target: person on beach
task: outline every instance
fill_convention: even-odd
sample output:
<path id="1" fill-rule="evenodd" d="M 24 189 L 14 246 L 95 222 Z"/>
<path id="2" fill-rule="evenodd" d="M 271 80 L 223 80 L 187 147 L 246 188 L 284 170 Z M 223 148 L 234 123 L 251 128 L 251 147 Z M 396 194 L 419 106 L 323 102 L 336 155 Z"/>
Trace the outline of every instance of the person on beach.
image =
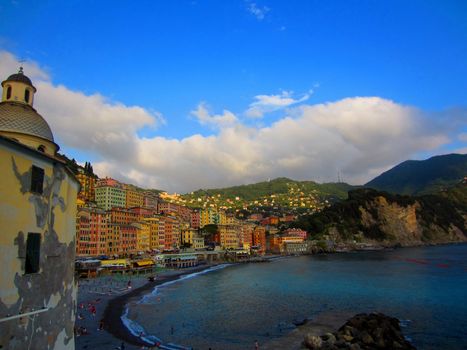
<path id="1" fill-rule="evenodd" d="M 131 280 L 129 280 L 127 284 L 127 289 L 131 289 L 132 288 L 131 284 Z"/>
<path id="2" fill-rule="evenodd" d="M 259 344 L 257 340 L 255 340 L 255 350 L 258 350 L 259 348 Z"/>

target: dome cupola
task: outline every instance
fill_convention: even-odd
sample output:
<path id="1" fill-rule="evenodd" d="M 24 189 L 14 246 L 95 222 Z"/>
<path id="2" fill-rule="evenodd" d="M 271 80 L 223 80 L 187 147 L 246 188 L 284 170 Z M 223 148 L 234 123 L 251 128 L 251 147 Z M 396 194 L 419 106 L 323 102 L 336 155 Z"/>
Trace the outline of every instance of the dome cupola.
<path id="1" fill-rule="evenodd" d="M 2 99 L 0 103 L 0 134 L 14 139 L 20 142 L 50 155 L 54 155 L 59 148 L 57 144 L 55 144 L 53 134 L 48 124 L 45 120 L 33 107 L 33 101 L 36 90 L 31 81 L 24 73 L 22 66 L 17 73 L 11 75 L 5 80 L 1 84 L 3 88 Z"/>
<path id="2" fill-rule="evenodd" d="M 24 74 L 23 69 L 21 66 L 18 73 L 10 75 L 6 80 L 2 82 L 3 92 L 2 97 L 2 101 L 11 101 L 28 104 L 28 105 L 33 106 L 33 100 L 36 89 L 32 84 L 31 80 L 26 76 Z"/>

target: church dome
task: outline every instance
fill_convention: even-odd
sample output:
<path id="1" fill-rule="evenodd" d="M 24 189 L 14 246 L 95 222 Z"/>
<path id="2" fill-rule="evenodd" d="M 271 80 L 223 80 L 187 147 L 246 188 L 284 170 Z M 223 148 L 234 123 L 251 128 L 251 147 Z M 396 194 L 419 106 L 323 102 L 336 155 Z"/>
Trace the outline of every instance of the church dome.
<path id="1" fill-rule="evenodd" d="M 28 84 L 32 86 L 32 81 L 26 76 L 22 73 L 17 73 L 9 76 L 6 80 L 7 81 L 11 81 L 22 82 Z"/>
<path id="2" fill-rule="evenodd" d="M 35 92 L 35 88 L 32 84 L 32 80 L 31 82 L 30 78 L 25 75 L 24 74 L 23 69 L 21 66 L 18 72 L 9 76 L 6 80 L 2 82 L 2 87 L 5 83 L 10 82 L 20 82 L 28 85 L 32 87 L 34 87 L 33 88 Z"/>
<path id="3" fill-rule="evenodd" d="M 27 134 L 35 136 L 54 142 L 53 134 L 48 124 L 42 116 L 36 112 L 34 108 L 27 104 L 10 101 L 5 101 L 0 103 L 0 132 L 3 131 Z M 30 79 L 26 77 L 26 79 Z"/>

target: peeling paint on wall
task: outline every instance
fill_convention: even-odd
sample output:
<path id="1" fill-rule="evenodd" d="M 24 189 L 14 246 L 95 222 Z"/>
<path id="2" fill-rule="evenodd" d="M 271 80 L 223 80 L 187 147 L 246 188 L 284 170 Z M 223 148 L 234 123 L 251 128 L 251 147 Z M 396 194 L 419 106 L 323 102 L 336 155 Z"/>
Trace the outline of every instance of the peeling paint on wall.
<path id="1" fill-rule="evenodd" d="M 60 164 L 54 164 L 51 177 L 45 176 L 43 194 L 38 194 L 29 192 L 31 180 L 32 167 L 23 173 L 19 172 L 15 159 L 12 157 L 12 171 L 18 182 L 18 190 L 22 195 L 29 193 L 28 200 L 24 205 L 32 204 L 34 208 L 35 217 L 31 218 L 37 227 L 37 232 L 41 233 L 40 260 L 40 269 L 39 273 L 25 274 L 26 240 L 27 232 L 19 231 L 12 241 L 12 246 L 16 246 L 18 257 L 21 261 L 21 271 L 16 273 L 14 277 L 14 284 L 17 288 L 18 300 L 12 304 L 6 304 L 0 298 L 0 318 L 52 306 L 49 310 L 39 314 L 0 323 L 0 346 L 4 349 L 22 350 L 27 349 L 73 349 L 75 303 L 74 263 L 75 253 L 75 243 L 74 239 L 70 242 L 60 242 L 63 233 L 56 232 L 55 222 L 58 215 L 65 215 L 67 204 L 64 198 L 60 196 L 60 191 L 64 181 L 70 181 L 66 174 L 64 167 Z"/>

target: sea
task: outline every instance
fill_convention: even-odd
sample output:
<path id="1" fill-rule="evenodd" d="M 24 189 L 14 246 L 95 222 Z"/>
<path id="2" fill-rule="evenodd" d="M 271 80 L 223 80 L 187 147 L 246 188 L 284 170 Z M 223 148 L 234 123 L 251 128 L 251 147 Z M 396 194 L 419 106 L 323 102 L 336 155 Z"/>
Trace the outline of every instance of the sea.
<path id="1" fill-rule="evenodd" d="M 127 327 L 136 335 L 142 335 L 148 341 L 175 344 L 196 349 L 252 349 L 256 340 L 261 344 L 282 336 L 293 329 L 296 323 L 304 319 L 312 320 L 323 314 L 348 314 L 380 312 L 400 319 L 404 336 L 418 349 L 467 349 L 467 244 L 458 244 L 377 251 L 355 252 L 281 258 L 275 259 L 268 263 L 221 265 L 160 286 L 137 302 L 130 304 L 122 318 Z"/>

